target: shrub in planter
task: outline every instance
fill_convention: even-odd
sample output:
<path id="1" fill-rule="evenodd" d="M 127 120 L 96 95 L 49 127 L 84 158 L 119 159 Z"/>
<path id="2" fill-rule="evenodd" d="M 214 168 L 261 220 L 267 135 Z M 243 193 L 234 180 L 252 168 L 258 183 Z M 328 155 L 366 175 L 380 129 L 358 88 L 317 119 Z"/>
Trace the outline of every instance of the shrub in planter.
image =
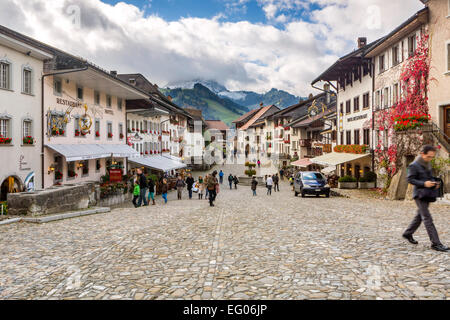
<path id="1" fill-rule="evenodd" d="M 252 177 L 255 175 L 256 175 L 256 171 L 251 169 L 250 170 L 246 170 L 245 173 L 247 176 Z"/>
<path id="2" fill-rule="evenodd" d="M 357 179 L 351 176 L 350 176 L 346 175 L 348 176 L 344 176 L 340 178 L 339 178 L 338 182 L 346 183 L 349 182 L 347 183 L 357 182 Z"/>
<path id="3" fill-rule="evenodd" d="M 372 172 L 367 172 L 364 176 L 363 178 L 367 181 L 364 182 L 375 182 L 377 181 L 377 177 L 376 173 Z"/>

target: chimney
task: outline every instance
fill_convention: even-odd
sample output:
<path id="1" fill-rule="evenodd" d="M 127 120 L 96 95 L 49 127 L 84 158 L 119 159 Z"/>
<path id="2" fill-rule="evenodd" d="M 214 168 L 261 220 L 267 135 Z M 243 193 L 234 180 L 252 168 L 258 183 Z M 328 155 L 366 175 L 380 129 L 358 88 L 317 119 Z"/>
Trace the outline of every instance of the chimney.
<path id="1" fill-rule="evenodd" d="M 264 105 L 264 103 L 262 101 L 260 104 L 261 109 Z"/>
<path id="2" fill-rule="evenodd" d="M 117 77 L 117 71 L 110 71 L 110 74 L 115 77 Z"/>
<path id="3" fill-rule="evenodd" d="M 331 100 L 330 84 L 326 83 L 325 85 L 324 83 L 323 89 L 326 93 L 326 103 L 329 104 L 330 104 Z"/>
<path id="4" fill-rule="evenodd" d="M 358 49 L 359 49 L 366 46 L 367 44 L 367 38 L 365 37 L 359 37 L 358 40 Z"/>

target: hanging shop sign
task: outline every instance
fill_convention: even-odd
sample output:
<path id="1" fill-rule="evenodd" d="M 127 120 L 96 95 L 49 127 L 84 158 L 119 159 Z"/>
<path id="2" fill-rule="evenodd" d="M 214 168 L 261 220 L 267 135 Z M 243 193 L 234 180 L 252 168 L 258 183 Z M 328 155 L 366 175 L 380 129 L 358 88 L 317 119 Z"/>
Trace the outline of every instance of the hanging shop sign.
<path id="1" fill-rule="evenodd" d="M 111 169 L 110 171 L 109 169 L 110 182 L 122 182 L 123 177 L 122 176 L 122 170 L 118 169 Z"/>

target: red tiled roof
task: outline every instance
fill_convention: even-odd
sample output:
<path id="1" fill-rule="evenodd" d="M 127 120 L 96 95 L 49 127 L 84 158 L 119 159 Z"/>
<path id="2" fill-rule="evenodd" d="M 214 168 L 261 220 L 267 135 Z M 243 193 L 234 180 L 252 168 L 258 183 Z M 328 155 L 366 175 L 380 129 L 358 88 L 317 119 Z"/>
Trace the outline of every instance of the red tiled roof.
<path id="1" fill-rule="evenodd" d="M 268 111 L 272 108 L 272 104 L 271 106 L 263 107 L 261 107 L 258 111 L 245 125 L 238 129 L 241 130 L 245 130 L 249 128 L 252 125 L 261 117 Z"/>
<path id="2" fill-rule="evenodd" d="M 257 109 L 253 109 L 255 110 L 252 110 L 243 115 L 236 120 L 232 122 L 234 123 L 236 123 L 240 122 L 253 115 L 259 110 Z"/>
<path id="3" fill-rule="evenodd" d="M 207 120 L 204 122 L 206 122 L 208 129 L 213 129 L 223 131 L 231 129 L 222 121 L 220 120 Z"/>

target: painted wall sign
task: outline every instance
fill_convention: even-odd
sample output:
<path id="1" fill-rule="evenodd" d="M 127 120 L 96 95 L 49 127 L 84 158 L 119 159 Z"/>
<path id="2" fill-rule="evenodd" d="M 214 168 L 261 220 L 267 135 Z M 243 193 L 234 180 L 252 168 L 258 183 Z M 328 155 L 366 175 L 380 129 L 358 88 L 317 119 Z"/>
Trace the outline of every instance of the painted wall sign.
<path id="1" fill-rule="evenodd" d="M 21 171 L 29 171 L 32 169 L 30 168 L 25 167 L 27 164 L 27 162 L 25 162 L 25 156 L 21 155 L 20 158 L 19 163 L 19 167 Z"/>
<path id="2" fill-rule="evenodd" d="M 363 115 L 350 118 L 347 119 L 347 122 L 351 122 L 363 119 L 366 119 L 368 116 L 368 114 L 365 114 Z"/>
<path id="3" fill-rule="evenodd" d="M 58 104 L 71 107 L 74 108 L 82 107 L 82 103 L 81 102 L 73 101 L 68 100 L 60 98 L 57 98 L 56 100 L 57 104 Z"/>

